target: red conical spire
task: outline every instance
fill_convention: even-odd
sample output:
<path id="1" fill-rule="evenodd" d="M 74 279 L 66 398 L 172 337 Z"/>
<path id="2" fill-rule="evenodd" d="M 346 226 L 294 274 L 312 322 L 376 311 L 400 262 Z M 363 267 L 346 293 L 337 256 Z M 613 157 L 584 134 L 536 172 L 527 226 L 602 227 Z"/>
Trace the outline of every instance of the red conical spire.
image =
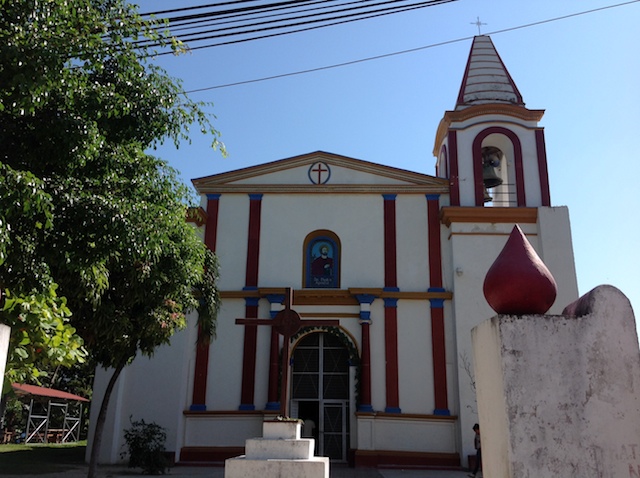
<path id="1" fill-rule="evenodd" d="M 513 229 L 507 242 L 486 275 L 483 289 L 485 297 L 490 306 L 499 314 L 508 315 L 545 314 L 554 303 L 557 293 L 557 286 L 555 280 L 549 270 L 537 254 L 520 229 L 516 224 Z"/>

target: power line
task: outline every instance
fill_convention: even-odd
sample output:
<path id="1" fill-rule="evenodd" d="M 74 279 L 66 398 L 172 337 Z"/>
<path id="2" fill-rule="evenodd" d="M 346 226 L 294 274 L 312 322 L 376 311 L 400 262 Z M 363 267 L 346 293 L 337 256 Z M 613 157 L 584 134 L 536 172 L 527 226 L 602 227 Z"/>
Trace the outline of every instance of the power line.
<path id="1" fill-rule="evenodd" d="M 442 46 L 469 40 L 474 38 L 474 36 L 468 36 L 405 50 L 389 53 L 341 63 L 303 70 L 254 79 L 190 90 L 185 92 L 187 94 L 248 84 L 304 74 L 327 70 L 390 57 Z M 628 5 L 640 2 L 640 0 L 632 0 L 627 2 L 606 6 L 553 18 L 494 31 L 490 32 L 484 35 L 494 35 L 554 22 L 601 11 Z"/>
<path id="2" fill-rule="evenodd" d="M 296 0 L 268 4 L 269 8 L 262 6 L 246 7 L 242 9 L 225 10 L 211 13 L 185 16 L 176 18 L 183 19 L 206 17 L 206 20 L 189 21 L 184 23 L 178 23 L 178 27 L 195 23 L 194 28 L 211 25 L 210 18 L 250 17 L 242 25 L 227 27 L 201 30 L 195 33 L 188 33 L 180 35 L 174 35 L 177 40 L 191 43 L 226 37 L 234 37 L 246 35 L 254 35 L 249 37 L 212 44 L 190 47 L 190 50 L 194 50 L 249 41 L 325 27 L 379 16 L 448 3 L 459 0 L 423 0 L 413 3 L 407 0 L 368 0 L 364 7 L 362 1 L 341 2 L 337 8 L 336 5 L 293 11 L 289 8 L 291 4 L 300 5 Z M 260 19 L 276 15 L 259 16 L 243 13 L 246 9 L 261 8 L 260 12 L 270 12 L 282 9 L 289 9 L 287 13 L 278 14 L 287 17 L 282 19 L 261 21 L 250 23 L 253 19 Z M 165 46 L 156 40 L 141 40 L 134 43 L 141 48 L 150 48 L 160 46 Z M 310 10 L 327 10 L 320 12 L 309 14 Z M 156 55 L 173 54 L 171 50 Z M 166 28 L 162 23 L 153 28 Z M 279 33 L 263 34 L 269 31 L 275 31 Z M 306 27 L 314 24 L 320 26 L 312 27 Z M 170 19 L 168 27 L 172 28 Z M 306 2 L 306 7 L 311 3 Z"/>
<path id="3" fill-rule="evenodd" d="M 297 27 L 324 22 L 333 22 L 328 25 L 323 25 L 321 27 L 343 23 L 339 20 L 351 18 L 354 20 L 359 20 L 383 15 L 421 8 L 429 6 L 433 6 L 433 1 L 429 1 L 377 9 L 372 9 L 366 12 L 359 12 L 343 15 L 324 17 L 327 12 L 290 17 L 288 20 L 293 20 L 306 19 L 318 16 L 324 16 L 320 18 L 291 23 L 284 26 L 280 25 L 269 26 L 262 28 L 258 28 L 242 31 L 241 34 L 252 33 L 257 33 L 277 29 Z M 207 36 L 204 36 L 188 39 L 194 35 L 200 35 L 201 33 L 183 35 L 181 39 L 192 42 L 195 41 L 201 41 L 224 37 L 239 34 L 235 32 L 218 33 Z M 282 20 L 272 20 L 273 21 L 251 23 L 244 26 L 248 27 L 267 25 L 279 22 Z M 386 5 L 398 2 L 402 2 L 405 0 L 393 0 L 381 3 L 381 5 Z M 222 28 L 214 31 L 221 32 L 234 29 L 238 27 L 231 27 L 227 28 Z M 338 13 L 354 9 L 350 9 L 336 10 L 328 13 Z M 205 45 L 197 48 L 207 48 L 213 45 Z M 445 0 L 447 2 L 458 0 Z M 301 30 L 293 30 L 296 32 Z M 247 40 L 254 40 L 254 38 Z"/>

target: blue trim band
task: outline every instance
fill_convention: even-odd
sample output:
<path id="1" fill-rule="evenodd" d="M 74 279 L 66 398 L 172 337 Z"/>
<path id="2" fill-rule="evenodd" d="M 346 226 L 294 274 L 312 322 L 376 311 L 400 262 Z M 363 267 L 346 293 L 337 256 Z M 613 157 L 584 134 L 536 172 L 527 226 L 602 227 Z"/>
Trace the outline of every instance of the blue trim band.
<path id="1" fill-rule="evenodd" d="M 261 200 L 263 196 L 263 194 L 261 193 L 250 193 L 249 196 L 250 200 Z"/>
<path id="2" fill-rule="evenodd" d="M 371 317 L 371 312 L 369 311 L 360 311 L 360 320 L 366 321 L 370 321 Z"/>
<path id="3" fill-rule="evenodd" d="M 270 411 L 277 410 L 275 411 L 280 410 L 280 402 L 268 402 L 265 406 L 265 410 L 272 410 Z"/>
<path id="4" fill-rule="evenodd" d="M 426 194 L 426 199 L 429 201 L 438 201 L 440 196 L 439 194 Z"/>
<path id="5" fill-rule="evenodd" d="M 384 194 L 382 195 L 384 199 L 385 200 L 395 200 L 397 195 L 395 194 Z"/>
<path id="6" fill-rule="evenodd" d="M 434 309 L 440 309 L 444 308 L 444 300 L 446 299 L 440 299 L 437 298 L 433 299 L 429 299 L 430 301 L 430 307 Z"/>
<path id="7" fill-rule="evenodd" d="M 357 300 L 358 300 L 360 304 L 367 303 L 365 304 L 370 304 L 375 300 L 376 296 L 372 294 L 356 294 L 355 296 Z"/>
<path id="8" fill-rule="evenodd" d="M 386 407 L 385 410 L 386 413 L 395 413 L 399 414 L 401 413 L 401 409 L 398 407 Z"/>
<path id="9" fill-rule="evenodd" d="M 444 303 L 445 299 L 439 298 L 431 298 L 433 299 L 429 299 L 431 308 L 444 308 Z M 431 292 L 445 292 L 445 289 L 440 287 L 431 287 L 426 291 Z"/>
<path id="10" fill-rule="evenodd" d="M 393 307 L 393 308 L 397 307 L 398 298 L 384 298 L 384 306 L 387 307 Z"/>
<path id="11" fill-rule="evenodd" d="M 240 410 L 246 410 L 251 411 L 255 410 L 255 405 L 251 404 L 239 404 L 241 405 L 237 408 Z"/>
<path id="12" fill-rule="evenodd" d="M 220 198 L 221 194 L 206 194 L 207 199 L 210 200 L 218 200 Z"/>
<path id="13" fill-rule="evenodd" d="M 371 404 L 362 404 L 358 407 L 358 411 L 361 412 L 373 412 L 374 410 Z"/>
<path id="14" fill-rule="evenodd" d="M 273 303 L 281 304 L 284 300 L 285 297 L 284 294 L 267 294 L 265 297 L 267 298 L 270 304 L 275 304 Z"/>
<path id="15" fill-rule="evenodd" d="M 257 306 L 259 303 L 260 298 L 258 297 L 246 297 L 245 300 L 245 305 L 248 306 Z"/>
<path id="16" fill-rule="evenodd" d="M 449 410 L 447 409 L 435 409 L 433 413 L 434 415 L 441 416 L 449 416 L 451 415 Z"/>
<path id="17" fill-rule="evenodd" d="M 206 411 L 207 408 L 206 405 L 200 404 L 192 404 L 189 408 L 190 411 Z"/>

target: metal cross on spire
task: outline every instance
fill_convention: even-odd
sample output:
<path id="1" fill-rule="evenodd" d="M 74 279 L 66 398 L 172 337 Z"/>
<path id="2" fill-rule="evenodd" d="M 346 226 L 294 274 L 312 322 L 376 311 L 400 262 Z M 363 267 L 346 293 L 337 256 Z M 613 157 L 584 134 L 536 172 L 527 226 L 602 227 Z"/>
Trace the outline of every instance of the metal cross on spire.
<path id="1" fill-rule="evenodd" d="M 476 18 L 478 19 L 474 22 L 470 22 L 470 24 L 473 24 L 477 26 L 478 30 L 478 35 L 481 35 L 481 26 L 483 25 L 487 25 L 487 23 L 484 23 L 480 21 L 479 17 Z"/>

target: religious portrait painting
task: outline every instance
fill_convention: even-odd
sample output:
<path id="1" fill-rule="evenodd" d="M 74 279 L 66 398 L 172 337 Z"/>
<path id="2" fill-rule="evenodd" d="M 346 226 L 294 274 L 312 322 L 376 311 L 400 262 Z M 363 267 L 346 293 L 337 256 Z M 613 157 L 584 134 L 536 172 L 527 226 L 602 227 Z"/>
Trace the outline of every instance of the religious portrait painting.
<path id="1" fill-rule="evenodd" d="M 307 254 L 307 275 L 306 286 L 314 288 L 334 288 L 338 286 L 337 272 L 338 266 L 338 258 L 336 245 L 334 241 L 325 237 L 318 237 L 309 243 Z"/>

